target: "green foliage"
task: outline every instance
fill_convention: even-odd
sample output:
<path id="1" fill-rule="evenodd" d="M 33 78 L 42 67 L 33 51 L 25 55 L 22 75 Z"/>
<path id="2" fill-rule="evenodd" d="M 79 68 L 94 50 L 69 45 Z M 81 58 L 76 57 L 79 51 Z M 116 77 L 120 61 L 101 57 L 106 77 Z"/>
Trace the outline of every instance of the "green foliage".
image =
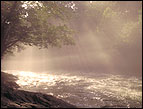
<path id="1" fill-rule="evenodd" d="M 67 23 L 72 15 L 73 11 L 70 7 L 65 7 L 66 3 L 64 2 L 55 2 L 49 1 L 45 2 L 29 1 L 22 2 L 18 1 L 12 1 L 14 2 L 8 1 L 2 1 L 1 10 L 2 14 L 1 15 L 2 20 L 1 21 L 2 32 L 1 41 L 1 56 L 8 53 L 13 53 L 13 51 L 17 49 L 18 51 L 22 49 L 23 49 L 23 45 L 37 46 L 40 48 L 47 48 L 50 46 L 55 47 L 53 46 L 60 47 L 63 45 L 67 45 L 71 44 L 72 45 L 74 44 L 74 40 L 72 36 L 73 35 L 73 31 L 68 27 Z"/>
<path id="2" fill-rule="evenodd" d="M 114 11 L 109 7 L 108 7 L 104 10 L 103 15 L 105 18 L 110 18 L 114 17 L 117 13 Z"/>
<path id="3" fill-rule="evenodd" d="M 2 48 L 8 48 L 2 51 L 7 51 L 4 53 L 11 52 L 15 49 L 20 48 L 21 43 L 23 45 L 37 46 L 40 48 L 48 48 L 49 46 L 56 47 L 54 46 L 60 47 L 63 45 L 75 44 L 72 36 L 74 32 L 68 27 L 69 23 L 69 18 L 73 26 L 78 32 L 82 34 L 83 28 L 88 29 L 88 28 L 93 31 L 100 36 L 105 38 L 114 45 L 117 45 L 120 47 L 127 46 L 134 46 L 133 43 L 137 45 L 142 33 L 142 7 L 140 2 L 122 1 L 124 2 L 112 1 L 107 2 L 105 1 L 96 1 L 91 3 L 87 2 L 81 2 L 59 1 L 32 1 L 16 2 L 15 6 L 15 2 L 3 1 L 1 7 L 2 17 L 1 15 L 2 41 Z M 21 6 L 25 5 L 25 7 Z"/>
<path id="4" fill-rule="evenodd" d="M 110 44 L 106 46 L 112 45 L 109 47 L 116 48 L 122 48 L 124 47 L 131 48 L 134 46 L 139 46 L 139 42 L 141 38 L 142 30 L 142 9 L 141 2 L 136 2 L 126 1 L 120 2 L 116 1 L 105 2 L 107 1 L 95 1 L 91 3 L 83 3 L 79 4 L 81 8 L 81 11 L 79 11 L 80 17 L 79 15 L 80 23 L 81 24 L 86 22 L 87 27 L 85 28 L 88 28 L 93 31 L 94 34 L 98 34 L 96 35 L 102 37 L 108 41 L 109 41 Z"/>
<path id="5" fill-rule="evenodd" d="M 142 9 L 139 10 L 138 20 L 138 24 L 142 25 Z"/>
<path id="6" fill-rule="evenodd" d="M 134 31 L 134 29 L 135 31 L 137 27 L 137 23 L 135 22 L 128 22 L 124 24 L 121 30 L 120 35 L 121 38 L 124 43 L 129 43 L 133 42 L 132 38 L 133 39 L 132 37 L 136 37 L 131 35 Z"/>

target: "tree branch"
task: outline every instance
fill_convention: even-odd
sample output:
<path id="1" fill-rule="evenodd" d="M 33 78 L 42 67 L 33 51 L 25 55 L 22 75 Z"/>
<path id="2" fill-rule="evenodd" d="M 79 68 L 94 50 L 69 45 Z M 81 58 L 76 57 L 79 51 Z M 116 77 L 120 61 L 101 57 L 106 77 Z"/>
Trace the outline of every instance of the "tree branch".
<path id="1" fill-rule="evenodd" d="M 7 43 L 6 49 L 10 48 L 11 47 L 19 41 L 21 40 L 19 39 L 18 39 L 14 41 L 8 44 Z"/>

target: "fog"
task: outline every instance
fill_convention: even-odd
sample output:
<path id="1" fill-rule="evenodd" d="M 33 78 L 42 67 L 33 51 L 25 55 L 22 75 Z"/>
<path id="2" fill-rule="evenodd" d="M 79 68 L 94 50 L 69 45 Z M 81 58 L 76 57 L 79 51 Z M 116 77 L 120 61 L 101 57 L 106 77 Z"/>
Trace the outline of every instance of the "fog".
<path id="1" fill-rule="evenodd" d="M 131 12 L 138 5 L 140 4 L 135 4 L 131 3 L 131 5 L 128 5 L 128 10 L 129 8 L 130 13 L 128 14 L 127 18 L 122 17 L 119 19 L 115 16 L 113 20 L 113 18 L 108 22 L 103 22 L 102 26 L 102 28 L 104 24 L 104 31 L 100 33 L 96 32 L 96 26 L 98 23 L 99 18 L 95 19 L 96 18 L 82 17 L 71 22 L 75 22 L 71 25 L 74 30 L 76 30 L 76 34 L 74 36 L 74 40 L 75 38 L 76 45 L 72 46 L 64 46 L 61 48 L 55 48 L 49 47 L 49 49 L 39 49 L 35 47 L 26 47 L 26 49 L 18 53 L 15 53 L 15 55 L 6 57 L 2 60 L 2 69 L 7 70 L 22 70 L 39 72 L 54 71 L 61 72 L 59 71 L 70 72 L 77 72 L 75 71 L 86 73 L 90 72 L 97 73 L 95 72 L 110 73 L 118 73 L 141 76 L 142 74 L 142 33 L 138 35 L 138 32 L 134 32 L 133 43 L 131 43 L 131 46 L 126 45 L 119 42 L 118 42 L 122 37 L 119 38 L 116 34 L 119 33 L 120 29 L 123 26 L 120 24 L 124 24 L 127 20 L 131 20 L 136 16 L 134 11 Z M 130 38 L 129 36 L 129 40 L 129 41 L 133 41 Z M 117 21 L 113 22 L 115 18 Z M 126 5 L 124 5 L 124 8 L 126 8 Z M 106 24 L 109 23 L 108 25 Z"/>

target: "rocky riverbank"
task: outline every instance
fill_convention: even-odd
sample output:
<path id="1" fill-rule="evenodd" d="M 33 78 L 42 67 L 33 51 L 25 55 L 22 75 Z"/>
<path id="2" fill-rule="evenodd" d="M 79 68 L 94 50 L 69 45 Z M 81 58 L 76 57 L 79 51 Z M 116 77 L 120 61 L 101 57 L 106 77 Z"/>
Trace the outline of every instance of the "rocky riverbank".
<path id="1" fill-rule="evenodd" d="M 76 108 L 76 106 L 70 104 L 65 102 L 66 101 L 64 101 L 53 96 L 41 93 L 34 92 L 30 92 L 22 90 L 18 90 L 19 86 L 18 85 L 15 81 L 18 79 L 17 77 L 10 74 L 9 74 L 2 72 L 1 73 L 1 108 Z"/>

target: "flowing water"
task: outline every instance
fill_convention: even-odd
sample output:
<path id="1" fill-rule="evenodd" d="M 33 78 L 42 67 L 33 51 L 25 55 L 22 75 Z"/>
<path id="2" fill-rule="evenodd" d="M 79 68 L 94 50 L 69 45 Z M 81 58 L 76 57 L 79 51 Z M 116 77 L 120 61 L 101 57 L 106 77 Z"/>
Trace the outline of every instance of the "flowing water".
<path id="1" fill-rule="evenodd" d="M 40 92 L 52 95 L 64 100 L 65 101 L 75 105 L 78 107 L 89 108 L 113 107 L 124 108 L 122 107 L 129 108 L 141 108 L 142 106 L 142 79 L 141 77 L 139 78 L 132 76 L 129 77 L 121 75 L 113 74 L 90 73 L 88 73 L 79 75 L 79 73 L 62 73 L 44 72 L 40 73 L 24 71 L 16 71 L 8 70 L 4 72 L 11 73 L 19 77 L 19 80 L 15 81 L 22 87 L 20 89 L 29 91 Z"/>

